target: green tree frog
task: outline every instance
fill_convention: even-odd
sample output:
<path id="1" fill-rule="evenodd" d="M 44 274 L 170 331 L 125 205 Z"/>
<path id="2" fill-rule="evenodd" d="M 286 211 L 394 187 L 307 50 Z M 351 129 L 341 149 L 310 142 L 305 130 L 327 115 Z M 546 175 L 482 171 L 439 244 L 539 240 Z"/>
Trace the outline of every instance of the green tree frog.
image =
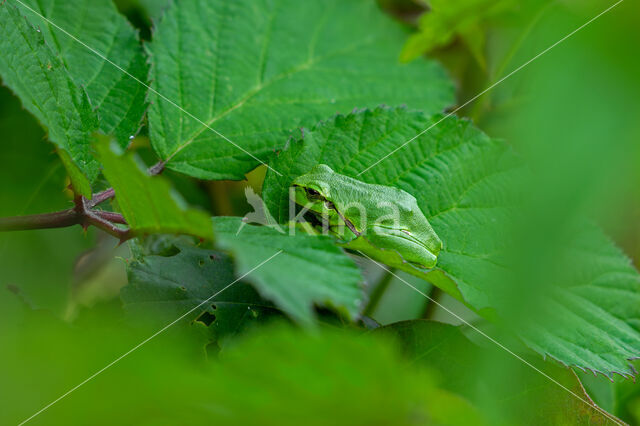
<path id="1" fill-rule="evenodd" d="M 433 268 L 436 264 L 442 244 L 412 195 L 398 188 L 366 183 L 350 177 L 336 173 L 328 165 L 320 164 L 311 169 L 308 173 L 298 177 L 293 182 L 293 186 L 295 202 L 314 214 L 322 223 L 325 230 L 330 234 L 339 238 L 345 247 L 359 250 L 376 259 L 385 259 L 385 251 L 392 250 L 401 256 L 403 260 L 421 268 Z"/>

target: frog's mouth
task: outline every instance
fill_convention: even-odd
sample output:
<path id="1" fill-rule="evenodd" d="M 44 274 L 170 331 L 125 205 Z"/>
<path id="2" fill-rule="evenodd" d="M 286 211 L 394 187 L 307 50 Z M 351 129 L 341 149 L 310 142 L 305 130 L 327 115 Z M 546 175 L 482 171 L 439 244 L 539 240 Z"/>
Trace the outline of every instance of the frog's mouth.
<path id="1" fill-rule="evenodd" d="M 389 228 L 382 226 L 374 226 L 373 231 L 388 238 L 393 239 L 402 240 L 409 243 L 419 249 L 426 251 L 435 258 L 438 256 L 443 246 L 442 241 L 438 239 L 436 241 L 426 242 L 419 239 L 408 231 Z"/>

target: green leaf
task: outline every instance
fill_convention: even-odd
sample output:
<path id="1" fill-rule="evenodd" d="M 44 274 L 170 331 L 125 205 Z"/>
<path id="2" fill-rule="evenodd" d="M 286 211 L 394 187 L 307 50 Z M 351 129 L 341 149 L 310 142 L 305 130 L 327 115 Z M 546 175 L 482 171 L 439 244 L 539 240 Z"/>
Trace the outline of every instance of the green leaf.
<path id="1" fill-rule="evenodd" d="M 425 366 L 438 375 L 443 388 L 464 397 L 485 413 L 492 411 L 501 417 L 497 424 L 598 424 L 609 425 L 620 424 L 601 412 L 586 393 L 578 378 L 572 371 L 538 361 L 521 354 L 527 361 L 562 385 L 564 389 L 531 367 L 496 346 L 478 346 L 465 337 L 460 327 L 426 320 L 417 320 L 398 323 L 377 329 L 372 333 L 393 336 L 400 342 L 405 355 L 416 364 Z"/>
<path id="2" fill-rule="evenodd" d="M 424 53 L 446 45 L 459 36 L 464 41 L 471 52 L 481 66 L 485 67 L 484 52 L 483 54 L 485 35 L 482 26 L 484 21 L 514 6 L 513 0 L 432 0 L 429 3 L 430 9 L 421 16 L 419 22 L 419 31 L 411 35 L 404 47 L 401 56 L 402 60 L 409 61 L 414 59 Z"/>
<path id="3" fill-rule="evenodd" d="M 41 30 L 48 45 L 55 50 L 64 63 L 75 83 L 85 89 L 93 107 L 97 109 L 100 120 L 99 129 L 102 133 L 114 135 L 122 148 L 129 144 L 129 137 L 136 134 L 140 127 L 142 118 L 146 110 L 146 87 L 138 81 L 145 82 L 148 74 L 148 66 L 136 31 L 124 16 L 120 14 L 111 0 L 21 0 L 24 5 L 14 2 L 27 17 L 29 21 Z M 108 59 L 104 59 L 91 50 L 95 50 Z M 69 33 L 70 36 L 62 32 L 59 28 Z M 123 70 L 132 75 L 127 75 Z"/>
<path id="4" fill-rule="evenodd" d="M 4 82 L 21 100 L 24 107 L 35 116 L 47 130 L 49 138 L 63 152 L 68 153 L 68 157 L 62 154 L 63 160 L 68 168 L 75 189 L 83 195 L 90 197 L 90 182 L 94 180 L 98 173 L 97 163 L 90 154 L 91 133 L 97 128 L 97 119 L 84 90 L 76 85 L 65 68 L 62 61 L 45 42 L 43 35 L 30 24 L 19 12 L 16 8 L 3 1 L 0 5 L 0 29 L 2 33 L 0 40 L 0 74 Z M 71 167 L 70 157 L 78 168 Z"/>
<path id="5" fill-rule="evenodd" d="M 549 355 L 567 365 L 573 365 L 603 373 L 611 377 L 613 372 L 627 377 L 635 375 L 636 371 L 626 360 L 637 358 L 640 353 L 640 339 L 638 318 L 640 318 L 640 275 L 626 255 L 595 224 L 583 223 L 570 242 L 563 262 L 572 266 L 572 274 L 566 277 L 549 276 L 555 286 L 546 302 L 539 305 L 538 323 L 532 325 L 522 332 L 522 337 L 528 345 L 538 351 Z"/>
<path id="6" fill-rule="evenodd" d="M 255 324 L 278 315 L 278 310 L 270 303 L 262 299 L 250 285 L 244 282 L 238 282 L 230 286 L 235 280 L 233 264 L 228 256 L 220 252 L 179 244 L 176 248 L 179 252 L 169 256 L 149 255 L 130 262 L 128 266 L 129 284 L 120 291 L 125 310 L 133 318 L 151 322 L 157 327 L 162 326 L 182 316 L 189 311 L 197 307 L 185 320 L 197 326 L 204 326 L 210 336 L 220 347 L 224 346 L 224 340 L 246 330 Z"/>
<path id="7" fill-rule="evenodd" d="M 154 22 L 158 21 L 166 9 L 170 5 L 171 0 L 134 0 L 143 11 L 147 18 Z"/>
<path id="8" fill-rule="evenodd" d="M 268 171 L 263 190 L 264 202 L 279 222 L 288 221 L 288 189 L 294 179 L 319 163 L 327 164 L 339 173 L 354 177 L 366 170 L 359 178 L 366 182 L 398 187 L 412 194 L 444 244 L 435 270 L 421 271 L 398 264 L 393 265 L 426 279 L 464 302 L 480 313 L 493 319 L 496 311 L 508 325 L 519 314 L 510 309 L 509 303 L 514 299 L 513 268 L 504 251 L 508 238 L 505 231 L 513 221 L 515 198 L 523 172 L 515 155 L 505 143 L 488 138 L 467 121 L 451 117 L 441 120 L 441 116 L 427 117 L 422 113 L 401 109 L 378 108 L 335 118 L 308 131 L 303 138 L 290 141 L 288 148 L 273 159 L 272 167 L 285 173 L 282 177 Z M 545 275 L 546 283 L 537 290 L 546 308 L 532 314 L 532 325 L 516 330 L 528 344 L 542 355 L 552 357 L 567 365 L 573 365 L 609 374 L 616 371 L 627 375 L 633 371 L 626 360 L 640 355 L 640 335 L 636 318 L 640 318 L 640 276 L 623 254 L 597 230 L 583 226 L 574 243 L 577 255 L 566 259 L 561 265 L 567 276 L 550 273 Z M 396 148 L 400 149 L 370 169 L 367 169 Z M 402 147 L 409 140 L 431 126 L 429 131 Z"/>
<path id="9" fill-rule="evenodd" d="M 326 330 L 316 334 L 304 334 L 286 329 L 274 329 L 267 333 L 256 334 L 221 354 L 221 362 L 215 369 L 218 385 L 211 388 L 211 397 L 225 409 L 215 411 L 221 415 L 220 422 L 226 424 L 251 424 L 264 423 L 264 419 L 274 419 L 267 424 L 311 424 L 370 425 L 374 424 L 413 425 L 482 425 L 486 423 L 476 409 L 463 398 L 441 389 L 424 368 L 408 368 L 393 346 L 383 339 Z M 277 413 L 287 412 L 284 418 Z"/>
<path id="10" fill-rule="evenodd" d="M 121 156 L 115 153 L 108 137 L 99 137 L 95 146 L 99 159 L 103 165 L 103 173 L 114 189 L 119 208 L 131 229 L 135 234 L 158 233 L 181 233 L 193 235 L 205 239 L 213 239 L 211 221 L 208 215 L 201 211 L 188 208 L 178 194 L 174 192 L 168 180 L 160 176 L 151 177 L 131 153 Z"/>
<path id="11" fill-rule="evenodd" d="M 308 324 L 314 320 L 313 305 L 328 306 L 343 312 L 351 319 L 357 315 L 363 295 L 360 285 L 362 279 L 359 270 L 353 261 L 327 237 L 311 236 L 303 234 L 293 235 L 283 234 L 272 228 L 246 225 L 238 217 L 213 217 L 214 229 L 218 246 L 231 252 L 236 262 L 237 275 L 242 276 L 249 273 L 244 279 L 254 284 L 262 296 L 272 301 L 281 309 L 297 321 Z"/>
<path id="12" fill-rule="evenodd" d="M 309 333 L 295 328 L 261 329 L 233 347 L 225 347 L 218 357 L 211 357 L 205 362 L 186 349 L 194 342 L 183 330 L 172 327 L 150 341 L 100 376 L 100 386 L 88 386 L 74 396 L 74 400 L 43 412 L 38 420 L 46 424 L 66 424 L 71 417 L 75 423 L 194 425 L 199 424 L 287 426 L 356 425 L 481 425 L 486 423 L 468 401 L 439 387 L 423 367 L 409 368 L 396 349 L 383 339 L 338 330 Z M 40 408 L 148 338 L 149 332 L 136 332 L 112 312 L 100 309 L 84 321 L 71 324 L 57 320 L 45 311 L 32 311 L 11 306 L 2 313 L 11 313 L 0 324 L 0 373 L 5 389 L 0 419 L 1 424 L 19 424 Z M 4 307 L 9 298 L 0 301 Z"/>
<path id="13" fill-rule="evenodd" d="M 384 15 L 372 0 L 348 0 L 327 2 L 323 0 L 241 0 L 232 2 L 196 0 L 187 2 L 175 2 L 164 15 L 149 46 L 151 56 L 153 88 L 164 96 L 151 93 L 150 131 L 153 147 L 170 169 L 205 179 L 240 179 L 276 148 L 282 146 L 293 129 L 300 126 L 309 126 L 338 111 L 347 112 L 356 107 L 404 104 L 436 113 L 454 102 L 452 85 L 438 64 L 425 60 L 409 64 L 398 64 L 397 56 L 405 34 L 399 25 Z M 235 146 L 215 132 L 219 132 L 242 148 Z"/>

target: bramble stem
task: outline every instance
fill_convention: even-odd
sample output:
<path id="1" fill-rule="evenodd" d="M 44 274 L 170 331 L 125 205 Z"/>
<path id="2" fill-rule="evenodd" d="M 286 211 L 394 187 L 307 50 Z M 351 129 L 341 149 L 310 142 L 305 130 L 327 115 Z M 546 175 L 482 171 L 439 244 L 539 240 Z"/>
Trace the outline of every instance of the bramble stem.
<path id="1" fill-rule="evenodd" d="M 133 232 L 129 229 L 119 228 L 116 224 L 128 225 L 126 221 L 121 214 L 93 209 L 98 205 L 116 196 L 113 187 L 92 195 L 91 201 L 81 196 L 75 197 L 75 208 L 50 213 L 0 218 L 0 232 L 11 231 L 59 228 L 80 225 L 85 229 L 90 225 L 94 226 L 119 239 L 121 243 L 133 237 Z M 148 173 L 153 176 L 163 172 L 165 165 L 163 160 L 148 168 Z"/>
<path id="2" fill-rule="evenodd" d="M 0 218 L 0 231 L 32 230 L 37 229 L 59 228 L 72 226 L 79 223 L 77 213 L 74 209 L 68 209 L 59 212 L 31 215 Z"/>
<path id="3" fill-rule="evenodd" d="M 113 212 L 97 210 L 93 210 L 93 213 L 100 217 L 101 218 L 110 222 L 120 224 L 126 225 L 127 223 L 123 216 L 121 214 Z"/>
<path id="4" fill-rule="evenodd" d="M 92 203 L 83 197 L 77 197 L 75 201 L 75 207 L 57 212 L 31 215 L 0 218 L 0 231 L 13 231 L 58 228 L 80 225 L 85 229 L 90 225 L 94 226 L 119 239 L 121 243 L 133 237 L 131 230 L 117 227 L 116 224 L 126 224 L 124 217 L 118 213 L 92 210 Z"/>
<path id="5" fill-rule="evenodd" d="M 89 202 L 91 207 L 95 207 L 103 202 L 108 200 L 114 197 L 115 196 L 115 192 L 113 188 L 109 188 L 101 192 L 94 194 Z"/>

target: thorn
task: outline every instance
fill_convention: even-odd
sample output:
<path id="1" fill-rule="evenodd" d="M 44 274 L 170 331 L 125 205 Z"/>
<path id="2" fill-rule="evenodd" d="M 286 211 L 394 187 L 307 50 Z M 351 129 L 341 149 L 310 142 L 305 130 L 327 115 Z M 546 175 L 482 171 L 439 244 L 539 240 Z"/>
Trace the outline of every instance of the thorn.
<path id="1" fill-rule="evenodd" d="M 117 245 L 117 247 L 119 247 L 130 239 L 133 238 L 133 234 L 131 231 L 131 229 L 125 229 L 127 230 L 123 230 L 119 237 L 119 241 Z"/>

